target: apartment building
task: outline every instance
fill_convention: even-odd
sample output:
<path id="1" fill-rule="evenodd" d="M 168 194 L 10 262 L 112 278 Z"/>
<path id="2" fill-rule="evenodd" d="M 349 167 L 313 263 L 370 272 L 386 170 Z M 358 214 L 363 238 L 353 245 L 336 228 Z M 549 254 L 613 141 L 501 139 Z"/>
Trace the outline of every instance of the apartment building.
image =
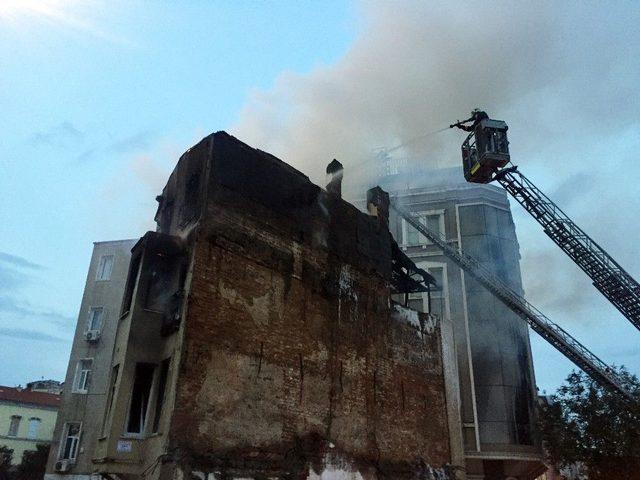
<path id="1" fill-rule="evenodd" d="M 132 248 L 137 240 L 122 240 L 94 243 L 69 362 L 62 393 L 62 401 L 55 428 L 50 452 L 48 473 L 69 471 L 72 464 L 78 473 L 89 475 L 94 469 L 92 453 L 98 440 L 102 417 L 108 395 L 109 382 L 115 338 Z"/>
<path id="2" fill-rule="evenodd" d="M 51 443 L 58 410 L 60 406 L 60 398 L 58 394 L 31 388 L 29 385 L 38 384 L 34 382 L 25 387 L 16 387 L 0 386 L 0 445 L 12 450 L 11 462 L 13 466 L 21 463 L 25 451 L 35 451 L 38 445 L 46 445 Z"/>

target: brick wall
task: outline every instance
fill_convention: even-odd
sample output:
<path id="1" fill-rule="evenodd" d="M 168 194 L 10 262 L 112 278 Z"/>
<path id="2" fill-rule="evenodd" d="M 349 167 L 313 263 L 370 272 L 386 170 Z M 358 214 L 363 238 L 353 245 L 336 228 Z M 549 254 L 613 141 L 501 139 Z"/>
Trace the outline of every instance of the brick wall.
<path id="1" fill-rule="evenodd" d="M 281 161 L 221 132 L 211 135 L 184 154 L 164 190 L 157 218 L 163 232 L 189 239 L 191 263 L 187 284 L 187 304 L 180 331 L 180 360 L 170 432 L 166 475 L 195 473 L 199 478 L 368 478 L 445 478 L 443 468 L 450 460 L 439 326 L 430 319 L 391 304 L 390 297 L 392 238 L 386 226 L 311 183 L 308 178 Z"/>
<path id="2" fill-rule="evenodd" d="M 179 463 L 199 471 L 222 471 L 234 476 L 268 475 L 300 478 L 311 469 L 318 473 L 337 463 L 351 471 L 376 472 L 382 478 L 412 478 L 429 467 L 441 467 L 450 460 L 440 348 L 439 330 L 435 325 L 421 331 L 417 315 L 390 308 L 388 282 L 378 275 L 366 274 L 335 258 L 330 252 L 315 251 L 285 239 L 243 226 L 226 211 L 215 212 L 216 226 L 201 231 L 195 246 L 193 271 L 172 432 L 172 451 Z M 246 239 L 240 243 L 233 242 L 233 237 Z"/>

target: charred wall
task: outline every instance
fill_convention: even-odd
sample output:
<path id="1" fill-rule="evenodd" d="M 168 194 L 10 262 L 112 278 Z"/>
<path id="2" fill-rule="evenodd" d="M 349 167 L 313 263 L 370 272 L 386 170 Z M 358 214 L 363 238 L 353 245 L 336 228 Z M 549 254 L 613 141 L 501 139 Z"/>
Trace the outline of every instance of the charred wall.
<path id="1" fill-rule="evenodd" d="M 182 469 L 218 473 L 232 477 L 306 478 L 310 470 L 319 473 L 335 464 L 348 471 L 358 471 L 366 478 L 421 478 L 450 461 L 439 329 L 431 317 L 417 314 L 390 303 L 392 239 L 385 225 L 309 182 L 308 178 L 273 156 L 253 149 L 222 132 L 209 136 L 183 156 L 163 193 L 157 218 L 160 231 L 189 238 L 191 260 L 186 311 L 181 329 L 182 351 L 170 429 L 169 458 Z M 181 192 L 190 182 L 196 193 Z M 200 199 L 192 209 L 189 198 Z"/>

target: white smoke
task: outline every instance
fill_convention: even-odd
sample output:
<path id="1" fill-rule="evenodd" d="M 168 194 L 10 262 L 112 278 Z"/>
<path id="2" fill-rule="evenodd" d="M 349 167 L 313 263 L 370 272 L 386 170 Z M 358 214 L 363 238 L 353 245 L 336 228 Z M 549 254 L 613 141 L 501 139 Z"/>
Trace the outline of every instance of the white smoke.
<path id="1" fill-rule="evenodd" d="M 232 132 L 247 143 L 275 154 L 320 183 L 324 167 L 334 156 L 348 166 L 373 158 L 373 149 L 382 146 L 390 147 L 438 129 L 466 116 L 473 107 L 485 108 L 493 117 L 505 119 L 512 127 L 512 144 L 517 139 L 520 153 L 555 147 L 559 137 L 581 131 L 605 134 L 637 118 L 639 67 L 637 57 L 639 4 L 532 2 L 402 2 L 367 2 L 359 5 L 364 21 L 360 35 L 341 59 L 333 65 L 320 67 L 308 74 L 282 73 L 273 89 L 252 94 Z M 437 166 L 459 162 L 461 135 L 447 132 L 411 142 L 404 151 L 395 152 Z"/>
<path id="2" fill-rule="evenodd" d="M 634 239 L 640 234 L 637 218 L 640 205 L 635 167 L 640 149 L 640 2 L 403 2 L 361 2 L 362 27 L 356 40 L 339 61 L 304 74 L 284 72 L 270 90 L 252 94 L 231 132 L 250 145 L 271 152 L 322 184 L 325 165 L 334 157 L 346 165 L 345 182 L 355 175 L 365 177 L 375 171 L 374 148 L 410 142 L 392 155 L 426 166 L 440 167 L 460 164 L 459 148 L 464 136 L 452 131 L 415 139 L 467 116 L 473 107 L 483 108 L 494 118 L 508 121 L 512 158 L 531 179 L 565 207 L 570 216 L 636 277 L 640 278 L 640 261 Z M 591 287 L 587 278 L 542 233 L 540 228 L 517 204 L 513 209 L 522 249 L 524 284 L 530 299 L 558 322 L 579 330 L 579 337 L 609 359 L 640 369 L 639 357 L 618 354 L 637 341 L 637 331 Z M 539 379 L 543 386 L 558 384 L 566 373 L 554 366 Z M 541 363 L 559 361 L 557 356 L 543 349 Z M 362 196 L 362 192 L 347 192 L 347 196 Z"/>

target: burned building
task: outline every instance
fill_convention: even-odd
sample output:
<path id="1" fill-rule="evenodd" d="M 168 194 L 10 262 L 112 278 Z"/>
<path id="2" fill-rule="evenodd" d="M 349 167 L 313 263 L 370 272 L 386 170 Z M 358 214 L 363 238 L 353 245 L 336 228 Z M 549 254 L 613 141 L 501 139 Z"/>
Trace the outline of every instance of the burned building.
<path id="1" fill-rule="evenodd" d="M 439 288 L 433 294 L 429 303 L 423 294 L 412 294 L 409 301 L 412 308 L 422 311 L 430 311 L 442 319 L 443 326 L 451 323 L 457 356 L 456 363 L 460 404 L 461 433 L 464 447 L 464 462 L 469 479 L 533 478 L 544 470 L 541 447 L 535 432 L 534 405 L 536 401 L 535 381 L 527 325 L 488 291 L 467 275 L 439 249 L 402 218 L 392 215 L 390 229 L 401 248 L 416 264 L 436 277 Z M 500 187 L 466 183 L 461 168 L 421 169 L 419 165 L 427 162 L 414 162 L 417 166 L 395 170 L 379 179 L 380 184 L 389 191 L 394 201 L 413 213 L 418 220 L 451 244 L 472 256 L 518 293 L 524 296 L 519 263 L 519 246 L 506 192 Z"/>
<path id="2" fill-rule="evenodd" d="M 312 184 L 306 176 L 269 154 L 250 147 L 221 131 L 205 138 L 182 156 L 158 199 L 157 232 L 148 232 L 133 247 L 109 364 L 105 366 L 104 406 L 93 411 L 93 432 L 87 433 L 79 412 L 67 411 L 63 425 L 74 424 L 75 458 L 64 458 L 69 437 L 59 428 L 59 444 L 53 446 L 47 477 L 100 475 L 115 478 L 282 478 L 451 479 L 457 467 L 452 452 L 461 450 L 448 432 L 458 414 L 447 366 L 455 363 L 453 340 L 434 315 L 420 313 L 392 300 L 427 292 L 434 278 L 411 262 L 389 233 L 388 195 L 378 189 L 369 192 L 368 215 L 340 198 L 341 167 L 333 161 L 327 170 L 330 180 L 326 190 Z M 85 445 L 88 435 L 96 441 Z"/>

